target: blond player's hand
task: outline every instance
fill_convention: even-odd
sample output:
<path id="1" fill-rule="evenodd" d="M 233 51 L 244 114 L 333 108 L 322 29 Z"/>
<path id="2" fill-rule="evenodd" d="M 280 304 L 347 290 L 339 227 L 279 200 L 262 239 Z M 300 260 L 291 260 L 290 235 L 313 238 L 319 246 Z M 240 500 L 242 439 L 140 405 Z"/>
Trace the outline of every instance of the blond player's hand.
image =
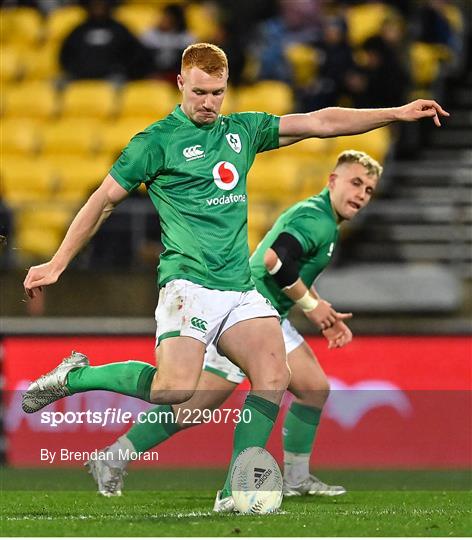
<path id="1" fill-rule="evenodd" d="M 419 120 L 419 119 L 431 117 L 437 127 L 441 126 L 439 117 L 442 116 L 447 117 L 451 115 L 446 111 L 434 100 L 418 99 L 403 106 L 397 107 L 398 116 L 398 120 L 410 122 Z"/>
<path id="2" fill-rule="evenodd" d="M 28 272 L 23 284 L 26 294 L 31 298 L 35 298 L 38 292 L 41 292 L 43 286 L 45 286 L 56 283 L 61 273 L 56 269 L 51 261 L 48 262 L 40 265 L 31 267 Z"/>
<path id="3" fill-rule="evenodd" d="M 328 349 L 337 348 L 341 348 L 351 342 L 353 337 L 352 332 L 346 324 L 341 320 L 337 320 L 333 326 L 323 331 L 323 336 L 327 339 L 328 343 Z"/>
<path id="4" fill-rule="evenodd" d="M 317 307 L 312 310 L 304 313 L 308 319 L 316 325 L 322 330 L 329 328 L 334 325 L 337 320 L 341 320 L 353 317 L 351 313 L 343 314 L 345 313 L 339 313 L 332 307 L 330 303 L 319 298 Z"/>

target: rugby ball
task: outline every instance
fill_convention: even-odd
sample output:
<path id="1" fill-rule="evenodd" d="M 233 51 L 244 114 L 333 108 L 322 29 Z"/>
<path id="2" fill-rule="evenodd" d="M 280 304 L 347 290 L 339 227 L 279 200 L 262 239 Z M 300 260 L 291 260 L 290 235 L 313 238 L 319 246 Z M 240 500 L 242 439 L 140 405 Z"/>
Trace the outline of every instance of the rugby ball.
<path id="1" fill-rule="evenodd" d="M 241 452 L 236 459 L 231 471 L 231 484 L 232 494 L 236 510 L 244 514 L 265 514 L 274 512 L 278 510 L 282 501 L 282 487 L 283 481 L 281 472 L 275 460 L 269 452 L 260 447 L 249 447 Z"/>

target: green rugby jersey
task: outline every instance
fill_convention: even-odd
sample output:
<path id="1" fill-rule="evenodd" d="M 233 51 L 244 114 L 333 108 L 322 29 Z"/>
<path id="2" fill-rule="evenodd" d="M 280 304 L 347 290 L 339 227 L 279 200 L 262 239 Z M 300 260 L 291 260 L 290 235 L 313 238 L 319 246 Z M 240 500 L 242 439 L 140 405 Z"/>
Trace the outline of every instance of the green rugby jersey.
<path id="1" fill-rule="evenodd" d="M 335 215 L 330 202 L 329 190 L 325 188 L 320 194 L 308 198 L 294 205 L 281 214 L 255 251 L 250 260 L 252 275 L 258 291 L 270 301 L 283 319 L 287 317 L 288 313 L 294 302 L 288 298 L 268 272 L 263 261 L 265 251 L 270 247 L 281 233 L 288 233 L 297 239 L 302 247 L 303 254 L 299 262 L 299 275 L 305 285 L 310 288 L 316 278 L 325 268 L 329 264 L 338 236 L 338 228 Z"/>
<path id="2" fill-rule="evenodd" d="M 143 181 L 160 218 L 164 251 L 160 257 L 158 285 L 162 286 L 170 280 L 183 278 L 211 289 L 245 291 L 254 288 L 249 265 L 249 251 L 247 241 L 247 204 L 246 177 L 257 153 L 278 148 L 279 130 L 279 117 L 259 112 L 238 113 L 219 117 L 213 124 L 200 126 L 193 123 L 177 105 L 174 111 L 162 120 L 156 122 L 132 138 L 110 171 L 111 176 L 128 191 L 136 190 Z"/>

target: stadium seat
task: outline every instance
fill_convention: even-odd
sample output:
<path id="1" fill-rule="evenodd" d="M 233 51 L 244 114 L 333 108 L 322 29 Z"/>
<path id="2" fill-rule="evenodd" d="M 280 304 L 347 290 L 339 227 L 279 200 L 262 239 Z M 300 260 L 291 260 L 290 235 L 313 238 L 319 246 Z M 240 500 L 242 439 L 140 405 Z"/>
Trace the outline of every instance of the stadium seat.
<path id="1" fill-rule="evenodd" d="M 314 160 L 310 163 L 306 162 L 301 166 L 299 170 L 301 185 L 299 193 L 299 198 L 300 200 L 317 194 L 328 184 L 329 176 L 333 169 L 336 161 L 336 158 L 328 159 L 322 159 Z"/>
<path id="2" fill-rule="evenodd" d="M 0 52 L 0 82 L 2 85 L 19 79 L 23 72 L 23 62 L 18 48 L 12 45 L 4 45 Z"/>
<path id="3" fill-rule="evenodd" d="M 153 117 L 155 121 L 161 119 L 171 113 L 178 101 L 178 97 L 175 87 L 170 83 L 163 81 L 139 81 L 128 83 L 124 88 L 121 95 L 120 116 L 125 117 L 134 118 L 139 116 L 148 118 Z"/>
<path id="4" fill-rule="evenodd" d="M 293 111 L 294 104 L 292 91 L 288 85 L 279 81 L 261 81 L 251 86 L 240 88 L 235 99 L 235 106 L 237 111 L 261 111 L 279 115 L 286 114 Z"/>
<path id="5" fill-rule="evenodd" d="M 252 202 L 250 199 L 250 203 L 248 207 L 248 223 L 249 227 L 256 231 L 260 234 L 265 234 L 269 230 L 272 225 L 272 215 L 271 208 L 274 206 L 269 203 L 260 201 L 261 202 Z"/>
<path id="6" fill-rule="evenodd" d="M 49 123 L 42 126 L 41 133 L 41 151 L 43 155 L 51 155 L 66 154 L 80 156 L 84 158 L 89 157 L 98 149 L 99 139 L 99 122 L 91 119 L 86 120 L 66 118 L 53 123 Z"/>
<path id="7" fill-rule="evenodd" d="M 116 107 L 116 92 L 112 84 L 104 81 L 94 81 L 89 80 L 72 82 L 64 90 L 62 102 L 62 113 L 63 117 L 99 118 L 103 119 L 111 117 L 115 113 Z"/>
<path id="8" fill-rule="evenodd" d="M 257 246 L 260 242 L 262 240 L 262 236 L 260 232 L 249 225 L 248 228 L 248 244 L 250 253 L 254 252 Z"/>
<path id="9" fill-rule="evenodd" d="M 115 159 L 133 136 L 141 131 L 157 119 L 151 117 L 147 118 L 143 117 L 141 118 L 123 118 L 113 122 L 102 124 L 100 128 L 100 153 L 105 156 L 109 156 L 113 159 Z"/>
<path id="10" fill-rule="evenodd" d="M 39 147 L 39 131 L 37 123 L 27 119 L 8 118 L 2 121 L 0 144 L 0 154 L 2 157 L 14 155 L 18 157 L 30 157 L 35 154 Z"/>
<path id="11" fill-rule="evenodd" d="M 151 4 L 142 2 L 141 4 L 124 4 L 118 7 L 114 12 L 115 18 L 124 25 L 137 36 L 139 36 L 144 32 L 155 25 L 156 21 L 159 17 L 162 6 L 154 6 Z"/>
<path id="12" fill-rule="evenodd" d="M 55 198 L 59 200 L 71 202 L 78 204 L 84 201 L 90 194 L 103 180 L 108 173 L 113 160 L 105 158 L 81 159 L 74 155 L 68 156 L 64 155 L 51 158 L 50 165 L 54 170 L 57 177 L 57 181 L 55 193 Z"/>
<path id="13" fill-rule="evenodd" d="M 2 107 L 4 116 L 9 117 L 16 117 L 46 119 L 53 117 L 57 111 L 57 94 L 52 84 L 44 81 L 26 81 L 19 84 L 6 87 L 3 92 L 3 100 Z"/>
<path id="14" fill-rule="evenodd" d="M 416 87 L 423 87 L 428 88 L 438 78 L 440 71 L 442 61 L 446 61 L 452 59 L 452 54 L 449 48 L 443 45 L 437 45 L 421 42 L 413 42 L 410 48 L 410 55 L 411 71 L 414 83 Z"/>
<path id="15" fill-rule="evenodd" d="M 1 30 L 1 39 L 3 43 L 8 43 L 13 44 L 17 47 L 33 47 L 43 38 L 43 21 L 41 15 L 36 9 L 25 7 L 13 7 L 11 8 L 4 8 L 0 10 Z"/>
<path id="16" fill-rule="evenodd" d="M 47 40 L 59 43 L 63 41 L 66 36 L 85 19 L 86 13 L 84 9 L 76 5 L 71 5 L 58 8 L 50 12 L 45 24 L 45 35 Z"/>
<path id="17" fill-rule="evenodd" d="M 272 153 L 259 155 L 249 173 L 248 184 L 248 192 L 251 198 L 253 195 L 266 197 L 267 201 L 287 201 L 287 204 L 298 199 L 302 186 L 302 180 L 300 176 L 300 168 L 296 160 L 278 156 Z"/>
<path id="18" fill-rule="evenodd" d="M 384 20 L 393 12 L 386 4 L 379 2 L 374 3 L 367 3 L 353 6 L 349 8 L 346 13 L 348 30 L 348 40 L 352 47 L 359 47 L 366 39 L 379 33 Z"/>
<path id="19" fill-rule="evenodd" d="M 325 157 L 331 150 L 334 145 L 334 139 L 330 138 L 321 139 L 319 138 L 312 138 L 300 141 L 292 145 L 280 148 L 277 152 L 277 157 L 285 156 L 296 159 L 313 160 Z"/>
<path id="20" fill-rule="evenodd" d="M 31 201 L 46 200 L 52 196 L 54 181 L 54 175 L 52 167 L 46 161 L 21 158 L 14 156 L 2 156 L 0 167 L 0 176 L 3 196 L 7 202 L 13 205 Z"/>
<path id="21" fill-rule="evenodd" d="M 319 55 L 315 48 L 301 43 L 294 43 L 287 46 L 285 53 L 286 57 L 290 64 L 294 81 L 297 87 L 304 87 L 314 80 L 317 74 L 319 63 Z"/>
<path id="22" fill-rule="evenodd" d="M 39 47 L 29 49 L 23 52 L 24 72 L 24 78 L 31 80 L 54 80 L 60 75 L 61 71 L 58 60 L 59 50 L 59 44 L 54 42 L 48 42 Z"/>
<path id="23" fill-rule="evenodd" d="M 195 3 L 191 3 L 186 6 L 185 11 L 186 20 L 188 27 L 190 33 L 195 37 L 196 41 L 207 42 L 213 42 L 219 31 L 219 26 L 217 22 L 218 18 L 218 13 L 215 12 L 215 8 L 209 3 L 205 3 L 199 4 Z"/>
<path id="24" fill-rule="evenodd" d="M 17 210 L 15 214 L 15 231 L 16 245 L 19 257 L 24 259 L 33 258 L 37 258 L 41 260 L 45 260 L 51 257 L 59 246 L 64 236 L 66 230 L 73 217 L 74 212 L 74 208 L 69 206 L 58 206 L 56 202 L 55 204 L 46 204 L 31 206 L 25 206 Z"/>
<path id="25" fill-rule="evenodd" d="M 231 85 L 228 85 L 227 89 L 222 106 L 220 111 L 222 115 L 227 115 L 232 113 L 236 111 L 235 106 L 235 100 L 237 92 Z"/>
<path id="26" fill-rule="evenodd" d="M 389 150 L 391 139 L 389 127 L 385 127 L 367 133 L 345 137 L 338 137 L 333 139 L 335 143 L 332 149 L 333 154 L 331 159 L 334 163 L 337 155 L 343 151 L 350 149 L 360 150 L 367 153 L 382 164 L 384 161 Z"/>

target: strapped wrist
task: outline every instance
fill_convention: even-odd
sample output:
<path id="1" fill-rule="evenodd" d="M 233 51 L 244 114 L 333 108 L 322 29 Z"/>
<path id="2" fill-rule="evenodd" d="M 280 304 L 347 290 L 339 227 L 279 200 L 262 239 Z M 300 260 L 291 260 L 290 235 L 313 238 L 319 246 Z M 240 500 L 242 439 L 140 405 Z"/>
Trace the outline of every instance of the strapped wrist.
<path id="1" fill-rule="evenodd" d="M 304 312 L 308 312 L 311 311 L 317 307 L 319 303 L 319 301 L 314 298 L 307 289 L 305 294 L 299 299 L 296 302 L 297 305 L 301 307 L 301 308 Z"/>

